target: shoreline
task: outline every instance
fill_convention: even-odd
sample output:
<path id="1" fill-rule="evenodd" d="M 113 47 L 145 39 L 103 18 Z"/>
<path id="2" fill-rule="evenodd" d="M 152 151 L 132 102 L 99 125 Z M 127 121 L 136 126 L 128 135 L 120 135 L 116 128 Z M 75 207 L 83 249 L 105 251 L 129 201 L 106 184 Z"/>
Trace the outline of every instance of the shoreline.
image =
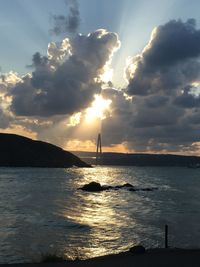
<path id="1" fill-rule="evenodd" d="M 170 248 L 164 249 L 166 248 L 156 248 L 154 249 L 147 249 L 145 253 L 140 254 L 134 253 L 129 252 L 131 251 L 123 252 L 118 254 L 106 255 L 84 260 L 65 261 L 59 262 L 24 263 L 8 264 L 0 264 L 0 267 L 51 267 L 53 266 L 60 267 L 103 267 L 101 266 L 110 267 L 114 266 L 119 267 L 153 267 L 157 266 L 166 267 L 164 266 L 177 267 L 179 266 L 184 267 L 200 267 L 200 249 L 190 249 Z"/>

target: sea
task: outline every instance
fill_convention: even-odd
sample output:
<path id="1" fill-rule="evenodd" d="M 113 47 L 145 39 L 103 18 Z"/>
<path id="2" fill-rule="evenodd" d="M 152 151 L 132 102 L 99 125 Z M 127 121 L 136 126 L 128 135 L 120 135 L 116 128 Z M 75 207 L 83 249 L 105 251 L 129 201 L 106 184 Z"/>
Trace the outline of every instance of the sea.
<path id="1" fill-rule="evenodd" d="M 147 248 L 164 247 L 164 233 L 165 225 L 168 225 L 169 233 L 169 246 L 183 248 L 200 248 L 200 169 L 193 169 L 181 167 L 133 167 L 99 166 L 92 168 L 75 168 L 63 169 L 41 168 L 0 168 L 0 263 L 40 262 L 45 255 L 57 255 L 67 259 L 74 259 L 79 258 L 83 259 L 125 251 L 134 245 L 141 244 Z M 106 185 L 121 185 L 125 183 L 130 183 L 138 188 L 157 187 L 157 190 L 149 191 L 129 191 L 125 189 L 103 191 L 98 193 L 86 192 L 79 189 L 82 185 L 94 181 Z"/>

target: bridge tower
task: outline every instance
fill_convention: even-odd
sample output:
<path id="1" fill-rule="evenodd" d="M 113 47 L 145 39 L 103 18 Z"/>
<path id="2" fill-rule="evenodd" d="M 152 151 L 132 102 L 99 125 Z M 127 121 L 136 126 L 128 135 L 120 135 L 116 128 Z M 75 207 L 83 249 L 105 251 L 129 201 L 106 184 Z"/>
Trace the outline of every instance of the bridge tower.
<path id="1" fill-rule="evenodd" d="M 97 143 L 96 158 L 96 165 L 101 165 L 102 155 L 102 146 L 101 139 L 101 135 L 99 132 L 97 139 Z"/>

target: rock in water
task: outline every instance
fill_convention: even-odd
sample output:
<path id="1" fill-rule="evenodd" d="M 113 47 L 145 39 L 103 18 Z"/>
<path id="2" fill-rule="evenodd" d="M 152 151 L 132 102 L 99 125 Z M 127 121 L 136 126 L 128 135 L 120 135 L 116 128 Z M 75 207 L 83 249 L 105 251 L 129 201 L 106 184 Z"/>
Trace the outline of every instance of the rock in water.
<path id="1" fill-rule="evenodd" d="M 134 188 L 134 186 L 133 185 L 129 183 L 126 183 L 124 184 L 116 187 L 121 188 L 126 188 L 124 189 L 128 188 L 126 189 L 130 188 Z"/>
<path id="2" fill-rule="evenodd" d="M 144 191 L 148 192 L 149 191 L 153 191 L 158 190 L 158 187 L 154 187 L 140 188 L 136 188 L 132 187 L 134 188 L 128 188 L 129 191 L 134 191 L 132 192 L 139 191 Z"/>
<path id="3" fill-rule="evenodd" d="M 155 187 L 149 188 L 137 188 L 132 185 L 133 184 L 126 183 L 122 185 L 113 186 L 103 185 L 99 184 L 101 183 L 95 182 L 94 181 L 87 184 L 86 184 L 82 187 L 78 189 L 80 189 L 84 191 L 93 192 L 99 192 L 107 190 L 113 190 L 126 189 L 126 190 L 135 192 L 136 191 L 151 191 L 159 189 Z"/>
<path id="4" fill-rule="evenodd" d="M 85 184 L 83 187 L 79 188 L 85 191 L 92 192 L 99 192 L 105 190 L 105 188 L 102 188 L 101 184 L 96 182 L 92 182 L 88 184 Z"/>

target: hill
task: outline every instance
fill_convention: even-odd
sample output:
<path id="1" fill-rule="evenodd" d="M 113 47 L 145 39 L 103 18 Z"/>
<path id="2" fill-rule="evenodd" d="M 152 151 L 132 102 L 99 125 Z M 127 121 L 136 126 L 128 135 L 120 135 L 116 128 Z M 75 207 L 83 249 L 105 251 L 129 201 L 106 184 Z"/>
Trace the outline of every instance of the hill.
<path id="1" fill-rule="evenodd" d="M 11 134 L 0 133 L 0 166 L 3 167 L 44 167 L 61 168 L 65 168 L 74 166 L 81 167 L 89 167 L 90 165 L 84 162 L 76 156 L 71 153 L 64 150 L 52 144 L 40 141 L 36 141 L 19 135 Z"/>

